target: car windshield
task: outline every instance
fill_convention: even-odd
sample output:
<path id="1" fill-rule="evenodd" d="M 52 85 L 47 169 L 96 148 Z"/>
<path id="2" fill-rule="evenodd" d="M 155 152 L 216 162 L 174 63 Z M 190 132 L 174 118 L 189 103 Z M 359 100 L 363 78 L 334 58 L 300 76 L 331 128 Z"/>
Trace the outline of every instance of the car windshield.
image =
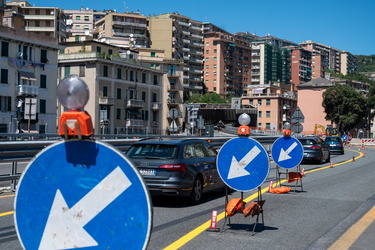
<path id="1" fill-rule="evenodd" d="M 175 145 L 155 144 L 134 144 L 129 150 L 126 154 L 128 157 L 133 158 L 153 158 L 157 159 L 161 158 L 166 159 L 170 159 L 175 158 L 177 152 L 177 148 Z"/>

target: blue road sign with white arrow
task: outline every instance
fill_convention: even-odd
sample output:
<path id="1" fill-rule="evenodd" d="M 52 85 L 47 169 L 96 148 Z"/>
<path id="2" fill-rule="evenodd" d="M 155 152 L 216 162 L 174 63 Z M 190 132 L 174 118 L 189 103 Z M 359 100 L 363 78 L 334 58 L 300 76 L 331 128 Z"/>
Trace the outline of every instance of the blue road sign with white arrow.
<path id="1" fill-rule="evenodd" d="M 146 249 L 150 236 L 152 225 L 152 208 L 147 187 L 138 171 L 121 152 L 102 142 L 92 141 L 73 140 L 59 142 L 52 145 L 43 150 L 30 162 L 22 176 L 17 191 L 15 201 L 15 223 L 18 236 L 24 249 L 70 249 L 74 248 L 95 249 Z"/>
<path id="2" fill-rule="evenodd" d="M 235 138 L 228 141 L 221 147 L 217 159 L 217 165 L 219 174 L 222 180 L 230 187 L 239 191 L 249 191 L 260 186 L 264 182 L 268 175 L 270 169 L 268 153 L 260 143 L 252 139 L 244 137 L 238 137 L 240 138 Z"/>
<path id="3" fill-rule="evenodd" d="M 303 158 L 303 147 L 300 141 L 297 139 L 293 137 L 288 136 L 284 136 L 279 138 L 273 143 L 271 153 L 273 159 L 276 164 L 281 167 L 286 169 L 290 169 L 295 167 L 299 165 L 301 162 Z"/>

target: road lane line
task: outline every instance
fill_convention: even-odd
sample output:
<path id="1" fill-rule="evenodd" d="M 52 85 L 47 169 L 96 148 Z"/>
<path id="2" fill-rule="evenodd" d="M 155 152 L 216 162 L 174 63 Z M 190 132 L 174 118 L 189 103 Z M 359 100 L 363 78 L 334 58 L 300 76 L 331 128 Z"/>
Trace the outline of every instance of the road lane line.
<path id="1" fill-rule="evenodd" d="M 204 223 L 198 227 L 194 229 L 171 244 L 162 250 L 174 250 L 178 249 L 203 232 L 208 228 L 210 227 L 211 220 L 209 220 Z M 258 195 L 258 193 L 257 192 L 245 199 L 243 200 L 247 203 L 250 201 L 255 199 Z M 328 166 L 315 169 L 307 171 L 304 172 L 306 173 L 311 173 L 319 170 L 323 170 L 331 167 L 329 164 Z M 217 223 L 225 217 L 225 211 L 224 211 L 217 216 Z M 359 153 L 359 155 L 354 159 L 360 159 L 363 155 L 363 153 L 358 151 L 353 150 L 349 150 Z M 343 162 L 332 165 L 336 166 L 351 162 L 352 162 L 352 159 Z M 287 179 L 284 179 L 279 182 L 274 184 L 273 186 L 277 186 L 287 181 Z M 268 192 L 268 187 L 267 187 L 263 189 L 261 191 L 262 194 Z"/>
<path id="2" fill-rule="evenodd" d="M 14 211 L 8 211 L 10 212 L 0 213 L 0 217 L 14 214 Z"/>
<path id="3" fill-rule="evenodd" d="M 340 250 L 349 249 L 351 246 L 360 236 L 371 224 L 375 219 L 375 205 L 371 210 L 366 213 L 361 219 L 352 226 L 336 241 L 327 249 L 329 250 Z"/>
<path id="4" fill-rule="evenodd" d="M 16 195 L 3 195 L 5 196 L 0 196 L 0 200 L 2 198 L 13 197 Z"/>

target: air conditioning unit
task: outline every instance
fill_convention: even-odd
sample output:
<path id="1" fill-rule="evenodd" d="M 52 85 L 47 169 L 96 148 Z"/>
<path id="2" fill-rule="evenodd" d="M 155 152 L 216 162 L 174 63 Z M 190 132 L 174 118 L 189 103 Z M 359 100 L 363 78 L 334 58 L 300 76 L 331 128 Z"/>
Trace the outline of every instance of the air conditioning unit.
<path id="1" fill-rule="evenodd" d="M 21 59 L 23 56 L 23 52 L 17 52 L 17 58 Z"/>

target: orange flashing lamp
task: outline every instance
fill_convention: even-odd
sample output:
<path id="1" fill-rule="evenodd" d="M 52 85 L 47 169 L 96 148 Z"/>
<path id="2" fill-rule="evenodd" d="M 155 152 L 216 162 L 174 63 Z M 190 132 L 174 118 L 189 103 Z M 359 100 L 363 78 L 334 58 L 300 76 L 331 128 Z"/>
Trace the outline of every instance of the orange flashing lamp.
<path id="1" fill-rule="evenodd" d="M 290 124 L 289 122 L 285 122 L 284 125 L 283 135 L 286 136 L 291 136 Z"/>
<path id="2" fill-rule="evenodd" d="M 241 126 L 238 129 L 238 136 L 250 136 L 250 129 L 248 125 L 249 123 L 250 125 L 250 120 L 251 120 L 249 115 L 245 113 L 244 113 L 239 116 L 238 121 Z"/>
<path id="3" fill-rule="evenodd" d="M 87 137 L 93 135 L 93 126 L 92 122 L 91 117 L 86 111 L 72 110 L 62 113 L 62 114 L 60 118 L 59 129 L 59 135 L 63 136 L 66 135 L 69 137 L 74 136 L 85 136 Z"/>
<path id="4" fill-rule="evenodd" d="M 80 140 L 83 137 L 88 137 L 92 135 L 94 131 L 92 122 L 91 117 L 87 112 L 82 110 L 87 103 L 89 98 L 89 92 L 87 84 L 80 78 L 75 75 L 70 75 L 61 80 L 57 88 L 57 95 L 60 102 L 68 111 L 62 113 L 59 124 L 59 134 L 67 139 L 73 137 L 78 137 Z"/>

